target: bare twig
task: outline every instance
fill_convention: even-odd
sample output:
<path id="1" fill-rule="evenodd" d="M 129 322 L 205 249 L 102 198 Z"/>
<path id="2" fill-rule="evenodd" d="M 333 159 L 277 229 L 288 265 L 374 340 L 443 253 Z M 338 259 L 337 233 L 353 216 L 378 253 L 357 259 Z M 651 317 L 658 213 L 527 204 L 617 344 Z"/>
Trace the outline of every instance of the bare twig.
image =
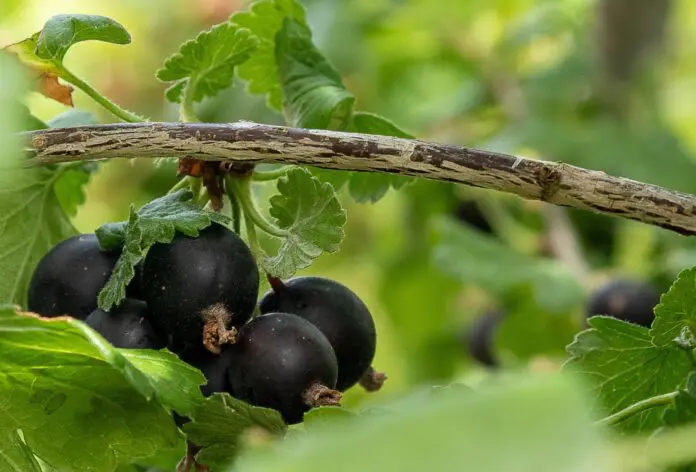
<path id="1" fill-rule="evenodd" d="M 460 183 L 512 193 L 521 197 L 640 221 L 687 235 L 696 234 L 696 197 L 657 186 L 560 163 L 534 160 L 459 146 L 384 136 L 282 127 L 243 122 L 228 124 L 174 123 L 119 124 L 34 131 L 25 134 L 31 145 L 30 165 L 117 158 L 133 158 L 192 157 L 200 159 L 258 163 L 293 163 L 333 169 L 386 172 Z"/>

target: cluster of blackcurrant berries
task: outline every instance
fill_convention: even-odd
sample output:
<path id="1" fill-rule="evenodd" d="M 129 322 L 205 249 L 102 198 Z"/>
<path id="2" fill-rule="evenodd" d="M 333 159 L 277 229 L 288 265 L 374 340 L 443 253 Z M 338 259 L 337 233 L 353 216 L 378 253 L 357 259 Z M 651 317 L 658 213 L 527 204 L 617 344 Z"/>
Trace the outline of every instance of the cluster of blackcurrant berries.
<path id="1" fill-rule="evenodd" d="M 660 302 L 660 293 L 654 286 L 646 282 L 627 279 L 613 279 L 601 286 L 592 293 L 585 308 L 585 321 L 593 316 L 601 315 L 608 316 L 645 327 L 650 328 L 655 317 L 654 309 Z M 464 343 L 470 356 L 478 362 L 489 367 L 496 367 L 499 363 L 494 351 L 494 338 L 497 330 L 505 315 L 504 310 L 492 310 L 485 313 L 467 327 L 464 333 Z"/>
<path id="2" fill-rule="evenodd" d="M 259 301 L 260 315 L 252 319 L 257 303 L 260 282 L 258 269 L 252 252 L 240 236 L 221 225 L 214 223 L 194 238 L 178 233 L 170 244 L 157 243 L 150 248 L 143 262 L 136 266 L 136 275 L 126 290 L 127 298 L 107 313 L 96 307 L 98 295 L 110 277 L 120 253 L 102 251 L 94 234 L 73 237 L 58 244 L 39 262 L 31 280 L 28 295 L 28 309 L 45 317 L 66 315 L 83 320 L 117 348 L 168 348 L 182 359 L 202 371 L 207 379 L 202 393 L 226 392 L 249 403 L 278 410 L 289 425 L 302 421 L 304 413 L 314 406 L 338 404 L 342 392 L 359 382 L 368 390 L 377 389 L 385 377 L 371 368 L 376 346 L 375 326 L 369 310 L 356 294 L 340 283 L 322 277 L 298 277 L 285 282 L 269 277 L 272 289 Z"/>

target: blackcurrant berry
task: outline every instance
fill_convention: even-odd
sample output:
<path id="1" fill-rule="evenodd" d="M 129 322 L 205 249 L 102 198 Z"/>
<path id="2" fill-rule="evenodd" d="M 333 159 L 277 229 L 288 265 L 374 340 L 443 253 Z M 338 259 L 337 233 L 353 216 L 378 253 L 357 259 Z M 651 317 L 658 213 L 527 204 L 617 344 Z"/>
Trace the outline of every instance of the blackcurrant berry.
<path id="1" fill-rule="evenodd" d="M 148 315 L 147 305 L 144 301 L 126 298 L 118 306 L 113 308 L 109 313 L 98 308 L 85 319 L 86 324 L 98 332 L 115 347 L 135 349 L 158 349 L 164 347 L 147 319 Z"/>
<path id="2" fill-rule="evenodd" d="M 474 200 L 461 200 L 457 205 L 454 212 L 454 216 L 461 222 L 470 226 L 484 233 L 489 234 L 493 234 L 493 229 L 488 220 L 481 210 L 478 203 Z"/>
<path id="3" fill-rule="evenodd" d="M 588 318 L 597 315 L 604 315 L 613 317 L 649 328 L 654 320 L 654 307 L 660 303 L 660 293 L 651 285 L 645 282 L 630 280 L 613 280 L 602 286 L 592 294 L 588 303 L 586 312 Z"/>
<path id="4" fill-rule="evenodd" d="M 231 393 L 228 380 L 228 375 L 227 371 L 232 361 L 231 351 L 227 345 L 226 348 L 221 350 L 221 354 L 214 354 L 204 350 L 190 351 L 179 358 L 202 372 L 206 380 L 206 384 L 200 387 L 204 396 L 209 396 L 217 392 L 226 392 Z"/>
<path id="5" fill-rule="evenodd" d="M 166 334 L 168 347 L 176 352 L 203 345 L 215 353 L 215 340 L 208 342 L 208 336 L 214 336 L 232 327 L 239 327 L 250 318 L 258 296 L 259 274 L 253 255 L 248 247 L 238 235 L 221 225 L 214 223 L 201 231 L 198 237 L 189 237 L 178 233 L 170 244 L 156 244 L 149 250 L 142 268 L 142 293 L 151 313 L 151 321 L 157 330 Z"/>
<path id="6" fill-rule="evenodd" d="M 28 291 L 28 310 L 49 317 L 67 315 L 83 320 L 97 308 L 97 296 L 108 280 L 119 256 L 119 251 L 104 252 L 100 250 L 97 238 L 94 234 L 82 234 L 63 241 L 52 248 L 39 262 L 32 276 Z"/>
<path id="7" fill-rule="evenodd" d="M 368 309 L 359 297 L 345 286 L 335 281 L 319 277 L 299 277 L 283 282 L 271 278 L 273 289 L 264 295 L 260 303 L 261 313 L 276 312 L 283 312 L 295 314 L 315 325 L 327 337 L 335 352 L 339 369 L 336 390 L 344 391 L 356 384 L 370 368 L 376 349 L 376 332 L 373 319 Z"/>
<path id="8" fill-rule="evenodd" d="M 495 354 L 494 343 L 494 336 L 504 316 L 503 311 L 493 310 L 485 313 L 475 320 L 472 324 L 468 326 L 464 334 L 464 343 L 469 354 L 472 358 L 480 363 L 489 367 L 495 367 L 499 364 Z"/>
<path id="9" fill-rule="evenodd" d="M 302 421 L 304 413 L 314 406 L 339 403 L 340 393 L 334 390 L 338 371 L 336 357 L 330 343 L 317 327 L 296 315 L 284 313 L 269 313 L 253 319 L 239 331 L 236 343 L 229 347 L 232 359 L 228 372 L 232 396 L 254 405 L 272 408 L 280 412 L 286 422 L 291 425 Z"/>

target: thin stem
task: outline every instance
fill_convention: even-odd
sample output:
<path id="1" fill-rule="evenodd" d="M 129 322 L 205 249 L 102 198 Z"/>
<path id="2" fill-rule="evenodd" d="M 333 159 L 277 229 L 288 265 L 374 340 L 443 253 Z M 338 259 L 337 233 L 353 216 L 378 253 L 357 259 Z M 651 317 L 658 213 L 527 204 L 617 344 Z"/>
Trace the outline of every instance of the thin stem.
<path id="1" fill-rule="evenodd" d="M 201 187 L 201 188 L 198 194 L 194 197 L 199 206 L 205 208 L 206 206 L 210 201 L 210 196 L 208 191 L 206 187 Z"/>
<path id="2" fill-rule="evenodd" d="M 190 189 L 193 194 L 193 199 L 197 202 L 200 195 L 202 187 L 202 182 L 200 178 L 192 178 L 190 182 Z"/>
<path id="3" fill-rule="evenodd" d="M 233 228 L 236 233 L 240 235 L 241 223 L 241 210 L 238 199 L 233 190 L 234 183 L 229 181 L 235 177 L 229 176 L 225 178 L 225 191 L 228 197 L 230 204 L 231 212 L 231 216 L 233 224 Z"/>
<path id="4" fill-rule="evenodd" d="M 196 83 L 196 77 L 190 77 L 182 93 L 182 99 L 180 109 L 180 120 L 183 122 L 200 122 L 196 114 L 194 106 L 194 94 Z"/>
<path id="5" fill-rule="evenodd" d="M 253 254 L 258 258 L 263 254 L 258 239 L 256 231 L 256 226 L 250 217 L 248 213 L 244 212 L 244 217 L 245 225 L 247 236 L 247 241 Z"/>
<path id="6" fill-rule="evenodd" d="M 143 122 L 147 121 L 146 119 L 120 107 L 103 95 L 86 82 L 81 79 L 62 66 L 59 66 L 59 76 L 68 82 L 74 85 L 81 90 L 106 109 L 119 118 L 124 121 L 134 123 Z"/>
<path id="7" fill-rule="evenodd" d="M 619 411 L 596 422 L 595 425 L 612 425 L 617 424 L 627 419 L 632 416 L 645 410 L 661 406 L 665 406 L 671 404 L 678 393 L 677 391 L 651 397 L 633 404 L 624 409 Z"/>
<path id="8" fill-rule="evenodd" d="M 254 203 L 251 191 L 251 182 L 249 178 L 240 178 L 238 179 L 230 179 L 229 182 L 232 182 L 236 196 L 247 221 L 250 220 L 262 230 L 271 235 L 282 238 L 287 236 L 287 231 L 280 229 L 271 223 L 259 212 Z"/>
<path id="9" fill-rule="evenodd" d="M 287 166 L 283 166 L 276 169 L 266 171 L 262 171 L 254 170 L 251 178 L 256 181 L 268 181 L 275 180 L 279 178 L 284 176 L 288 171 L 296 166 L 288 165 Z"/>
<path id="10" fill-rule="evenodd" d="M 180 180 L 167 192 L 168 194 L 175 193 L 176 191 L 184 189 L 190 187 L 191 183 L 191 179 L 192 180 L 190 176 L 185 176 Z"/>

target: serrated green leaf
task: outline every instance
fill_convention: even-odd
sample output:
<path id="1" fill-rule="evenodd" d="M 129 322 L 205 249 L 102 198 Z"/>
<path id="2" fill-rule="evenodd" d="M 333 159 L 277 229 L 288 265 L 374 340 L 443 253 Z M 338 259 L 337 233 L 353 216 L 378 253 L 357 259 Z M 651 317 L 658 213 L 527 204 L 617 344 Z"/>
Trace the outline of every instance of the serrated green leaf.
<path id="1" fill-rule="evenodd" d="M 355 98 L 346 89 L 338 73 L 314 45 L 309 27 L 303 22 L 299 22 L 290 18 L 286 18 L 282 27 L 276 36 L 276 60 L 278 67 L 278 73 L 284 98 L 284 107 L 294 126 L 303 128 L 344 130 L 348 125 L 352 114 Z"/>
<path id="2" fill-rule="evenodd" d="M 587 379 L 591 392 L 599 399 L 602 415 L 607 415 L 623 409 L 641 400 L 676 390 L 682 385 L 692 369 L 690 354 L 675 344 L 662 346 L 655 345 L 647 328 L 629 323 L 611 317 L 597 316 L 589 320 L 591 329 L 581 332 L 567 349 L 571 357 L 565 368 Z M 645 432 L 654 430 L 662 425 L 662 417 L 665 407 L 656 407 L 640 413 L 617 425 L 622 431 Z"/>
<path id="3" fill-rule="evenodd" d="M 45 24 L 37 39 L 36 53 L 39 58 L 61 64 L 69 48 L 75 44 L 83 41 L 94 40 L 115 44 L 129 44 L 131 39 L 129 34 L 122 25 L 112 19 L 103 16 L 91 15 L 69 14 L 71 15 L 57 15 L 50 18 Z"/>
<path id="4" fill-rule="evenodd" d="M 508 246 L 477 231 L 449 220 L 441 220 L 436 227 L 439 238 L 439 242 L 434 252 L 435 263 L 444 271 L 458 278 L 463 282 L 474 284 L 499 297 L 504 297 L 521 287 L 531 287 L 535 302 L 539 305 L 551 311 L 562 311 L 575 308 L 584 300 L 584 293 L 579 284 L 566 268 L 556 261 L 528 256 L 517 252 Z"/>
<path id="5" fill-rule="evenodd" d="M 265 408 L 254 407 L 238 400 L 225 393 L 215 393 L 208 398 L 196 411 L 191 422 L 186 424 L 183 428 L 190 440 L 203 449 L 196 456 L 198 461 L 211 467 L 215 470 L 222 470 L 231 464 L 240 452 L 243 435 L 252 428 L 259 428 L 272 435 L 282 436 L 287 428 L 280 415 L 277 411 Z"/>
<path id="6" fill-rule="evenodd" d="M 82 165 L 78 167 L 72 167 L 66 170 L 56 181 L 54 185 L 54 192 L 62 208 L 69 217 L 74 217 L 77 213 L 78 207 L 84 203 L 86 199 L 84 192 L 84 186 L 90 181 L 90 173 L 85 170 Z"/>
<path id="7" fill-rule="evenodd" d="M 696 373 L 692 372 L 687 379 L 685 387 L 680 390 L 674 400 L 674 405 L 667 408 L 664 412 L 664 421 L 666 425 L 675 426 L 696 422 Z"/>
<path id="8" fill-rule="evenodd" d="M 584 471 L 605 472 L 612 470 L 611 457 L 599 430 L 593 426 L 586 399 L 582 396 L 576 383 L 569 376 L 537 377 L 519 378 L 496 387 L 481 388 L 481 395 L 463 395 L 455 390 L 428 397 L 392 412 L 334 424 L 279 443 L 274 447 L 244 454 L 236 464 L 236 470 L 251 472 L 321 471 L 344 472 L 352 471 L 373 472 L 395 471 L 406 472 L 470 470 L 480 472 L 515 471 L 558 472 Z"/>
<path id="9" fill-rule="evenodd" d="M 125 298 L 127 285 L 135 275 L 135 267 L 144 257 L 148 249 L 156 243 L 170 243 L 177 232 L 196 238 L 200 231 L 214 222 L 225 225 L 229 223 L 229 218 L 219 213 L 202 209 L 192 200 L 193 194 L 188 190 L 180 190 L 156 199 L 146 204 L 136 212 L 131 206 L 129 222 L 107 223 L 94 231 L 103 250 L 123 249 L 109 280 L 99 294 L 99 307 L 106 311 Z"/>
<path id="10" fill-rule="evenodd" d="M 253 55 L 243 64 L 239 66 L 238 71 L 239 77 L 246 81 L 248 92 L 255 94 L 267 94 L 267 104 L 272 108 L 279 111 L 282 109 L 282 96 L 281 87 L 276 60 L 276 35 L 283 26 L 285 18 L 291 18 L 303 24 L 305 23 L 305 12 L 301 4 L 295 0 L 263 0 L 252 3 L 248 10 L 236 13 L 230 18 L 231 22 L 241 27 L 249 29 L 259 40 L 259 44 Z"/>
<path id="11" fill-rule="evenodd" d="M 143 233 L 140 224 L 140 218 L 131 205 L 129 221 L 124 229 L 125 240 L 122 245 L 121 253 L 116 263 L 109 279 L 100 292 L 98 296 L 98 305 L 102 310 L 107 311 L 116 306 L 126 297 L 126 288 L 135 276 L 135 266 L 143 260 L 145 255 L 143 239 Z M 101 231 L 96 234 L 98 239 L 105 233 Z M 100 240 L 100 246 L 104 247 L 105 243 Z"/>
<path id="12" fill-rule="evenodd" d="M 58 470 L 82 470 L 112 472 L 119 463 L 127 463 L 134 458 L 152 455 L 159 449 L 172 447 L 178 442 L 178 432 L 170 416 L 163 406 L 188 410 L 189 401 L 183 400 L 184 392 L 195 392 L 201 377 L 191 375 L 191 368 L 169 353 L 150 351 L 152 358 L 147 369 L 143 360 L 137 365 L 130 360 L 139 354 L 116 349 L 82 322 L 68 318 L 43 319 L 35 316 L 17 314 L 12 307 L 0 308 L 0 399 L 0 424 L 21 429 L 26 442 L 36 454 Z M 161 391 L 176 383 L 182 389 L 178 392 Z"/>
<path id="13" fill-rule="evenodd" d="M 161 405 L 165 405 L 181 415 L 187 416 L 192 414 L 196 408 L 202 404 L 204 397 L 199 387 L 207 381 L 201 371 L 180 360 L 177 356 L 166 350 L 157 351 L 146 349 L 119 349 L 120 353 L 137 369 L 146 375 L 154 389 L 156 399 Z"/>
<path id="14" fill-rule="evenodd" d="M 263 262 L 264 269 L 271 275 L 282 278 L 290 277 L 299 269 L 306 267 L 324 252 L 337 252 L 344 235 L 343 227 L 346 221 L 346 214 L 330 184 L 323 183 L 306 170 L 301 168 L 294 168 L 278 180 L 277 186 L 280 193 L 270 198 L 271 207 L 269 211 L 279 227 L 287 232 L 279 249 L 277 255 L 265 258 Z"/>
<path id="15" fill-rule="evenodd" d="M 43 472 L 40 465 L 30 449 L 21 439 L 16 428 L 8 428 L 0 423 L 0 470 L 7 472 Z"/>
<path id="16" fill-rule="evenodd" d="M 683 339 L 687 342 L 696 342 L 696 303 L 696 267 L 681 272 L 667 293 L 662 296 L 660 304 L 655 307 L 656 318 L 651 327 L 651 334 L 656 345 L 661 346 L 673 344 L 676 339 Z"/>
<path id="17" fill-rule="evenodd" d="M 164 67 L 157 71 L 157 78 L 163 82 L 176 81 L 178 82 L 166 92 L 166 96 L 170 101 L 180 102 L 184 83 L 192 80 L 194 85 L 193 96 L 194 101 L 200 101 L 206 97 L 212 97 L 232 84 L 235 67 L 247 60 L 257 47 L 258 41 L 248 29 L 237 27 L 227 21 L 199 34 L 195 39 L 185 42 L 180 48 L 178 52 L 168 58 L 165 62 Z"/>

